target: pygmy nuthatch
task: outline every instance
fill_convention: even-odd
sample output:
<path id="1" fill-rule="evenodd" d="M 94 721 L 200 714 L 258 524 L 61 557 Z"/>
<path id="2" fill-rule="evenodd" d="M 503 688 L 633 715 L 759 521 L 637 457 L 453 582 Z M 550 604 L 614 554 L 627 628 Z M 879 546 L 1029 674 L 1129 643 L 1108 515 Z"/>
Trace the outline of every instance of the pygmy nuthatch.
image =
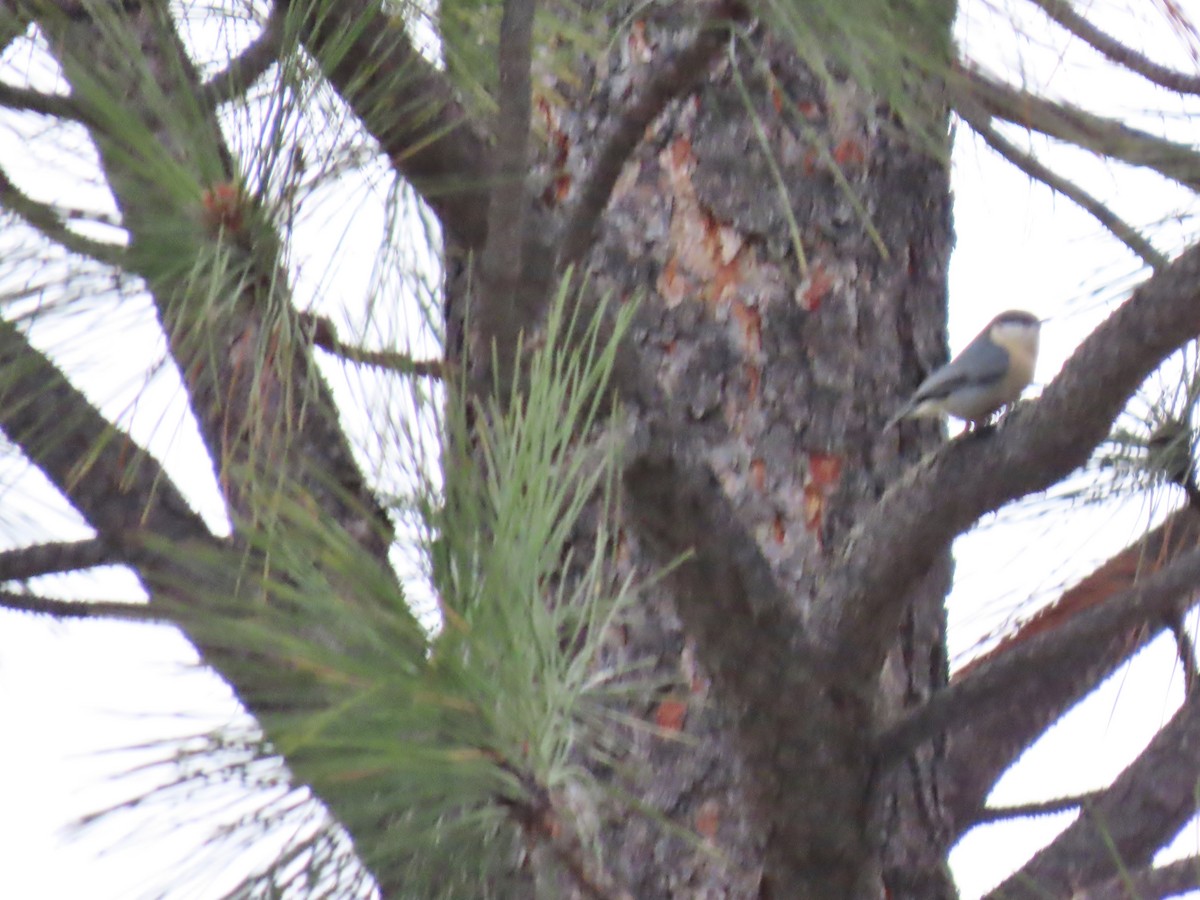
<path id="1" fill-rule="evenodd" d="M 999 408 L 1016 401 L 1033 376 L 1038 348 L 1040 320 L 1028 312 L 1015 310 L 1001 313 L 951 361 L 928 376 L 905 405 L 884 427 L 888 429 L 904 418 L 933 417 L 947 413 L 976 425 L 984 425 Z"/>

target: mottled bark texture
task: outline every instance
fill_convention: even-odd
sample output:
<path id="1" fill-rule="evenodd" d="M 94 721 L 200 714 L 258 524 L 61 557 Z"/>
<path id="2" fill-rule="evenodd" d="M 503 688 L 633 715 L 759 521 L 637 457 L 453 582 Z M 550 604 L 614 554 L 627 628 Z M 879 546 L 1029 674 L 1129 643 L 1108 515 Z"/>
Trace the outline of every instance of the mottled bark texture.
<path id="1" fill-rule="evenodd" d="M 912 590 L 882 674 L 868 695 L 836 699 L 820 710 L 807 708 L 808 696 L 839 680 L 806 650 L 803 630 L 811 599 L 849 530 L 903 468 L 940 440 L 937 427 L 922 425 L 881 436 L 881 423 L 925 372 L 944 359 L 947 261 L 952 240 L 947 167 L 918 146 L 872 97 L 844 80 L 822 85 L 780 41 L 759 32 L 740 63 L 716 53 L 696 91 L 666 106 L 627 161 L 585 257 L 592 293 L 641 302 L 631 351 L 673 412 L 646 408 L 646 393 L 623 397 L 651 448 L 629 474 L 623 564 L 645 576 L 683 549 L 671 519 L 687 516 L 749 533 L 773 580 L 770 590 L 752 590 L 725 635 L 690 584 L 712 591 L 723 563 L 705 556 L 735 549 L 694 545 L 700 558 L 631 613 L 612 652 L 626 661 L 648 659 L 679 688 L 638 713 L 680 733 L 676 739 L 633 731 L 622 748 L 621 770 L 635 773 L 637 797 L 649 807 L 702 837 L 697 843 L 636 815 L 610 821 L 605 831 L 605 859 L 616 879 L 633 897 L 934 898 L 955 896 L 944 862 L 951 834 L 938 790 L 940 746 L 927 746 L 884 775 L 872 772 L 869 745 L 873 722 L 920 703 L 947 680 L 943 602 L 951 574 L 945 551 Z M 632 98 L 696 40 L 693 30 L 639 29 L 618 42 L 605 71 L 581 88 L 561 88 L 581 105 L 545 108 L 550 145 L 562 155 L 542 160 L 539 216 L 555 223 L 595 165 L 588 154 Z M 718 485 L 723 504 L 685 508 L 668 482 L 698 471 Z M 654 447 L 658 417 L 671 419 L 661 430 L 687 439 Z M 798 224 L 804 260 L 793 251 L 786 206 Z M 461 310 L 463 279 L 450 278 L 451 311 Z M 774 179 L 768 153 L 781 172 L 785 194 Z M 749 109 L 737 84 L 741 78 L 755 106 Z M 768 148 L 756 137 L 756 117 L 766 132 Z M 756 683 L 737 686 L 740 668 Z M 757 695 L 772 708 L 749 706 Z"/>

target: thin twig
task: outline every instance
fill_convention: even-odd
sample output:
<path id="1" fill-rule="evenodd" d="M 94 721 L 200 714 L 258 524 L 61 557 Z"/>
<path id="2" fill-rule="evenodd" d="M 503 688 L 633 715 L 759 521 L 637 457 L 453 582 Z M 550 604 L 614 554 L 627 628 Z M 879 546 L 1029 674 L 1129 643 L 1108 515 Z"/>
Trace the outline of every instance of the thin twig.
<path id="1" fill-rule="evenodd" d="M 0 581 L 25 579 L 47 574 L 82 570 L 123 561 L 125 554 L 110 540 L 94 538 L 80 541 L 54 542 L 44 543 L 0 552 Z"/>
<path id="2" fill-rule="evenodd" d="M 214 106 L 228 102 L 244 94 L 278 59 L 284 32 L 284 19 L 279 6 L 273 6 L 260 34 L 238 56 L 231 60 L 226 68 L 206 81 L 202 87 L 203 95 L 206 101 Z"/>
<path id="3" fill-rule="evenodd" d="M 65 619 L 102 619 L 141 622 L 171 622 L 158 608 L 147 604 L 107 601 L 64 600 L 0 590 L 0 608 L 37 614 L 42 614 Z"/>
<path id="4" fill-rule="evenodd" d="M 372 351 L 342 342 L 329 318 L 302 311 L 299 315 L 302 327 L 306 329 L 313 345 L 350 362 L 377 367 L 397 374 L 442 379 L 446 373 L 446 365 L 441 359 L 424 360 L 414 359 L 411 355 L 392 351 Z"/>
<path id="5" fill-rule="evenodd" d="M 999 807 L 984 807 L 972 824 L 982 824 L 1009 819 L 1045 816 L 1071 810 L 1085 805 L 1101 795 L 1102 791 L 1092 791 L 1081 794 L 1047 800 Z"/>
<path id="6" fill-rule="evenodd" d="M 1153 269 L 1158 270 L 1168 265 L 1168 259 L 1134 228 L 1119 217 L 1103 203 L 1080 187 L 1043 164 L 1032 155 L 1022 150 L 1002 136 L 990 123 L 986 114 L 982 114 L 968 103 L 961 103 L 957 112 L 989 146 L 1027 175 L 1070 199 L 1086 211 Z"/>
<path id="7" fill-rule="evenodd" d="M 1110 60 L 1142 76 L 1151 82 L 1178 93 L 1200 94 L 1200 77 L 1183 73 L 1161 65 L 1102 31 L 1074 10 L 1066 0 L 1031 0 L 1047 14 L 1047 16 Z"/>
<path id="8" fill-rule="evenodd" d="M 1174 142 L 1128 126 L 1117 120 L 1096 115 L 1071 105 L 1053 101 L 1002 83 L 970 65 L 960 65 L 948 76 L 947 83 L 956 109 L 972 102 L 989 114 L 1089 150 L 1099 156 L 1119 160 L 1135 166 L 1145 167 L 1194 190 L 1200 191 L 1200 157 L 1191 145 Z"/>
<path id="9" fill-rule="evenodd" d="M 427 360 L 415 359 L 410 355 L 393 351 L 373 351 L 342 344 L 332 348 L 322 348 L 348 361 L 370 366 L 402 375 L 430 378 L 440 380 L 444 378 L 445 366 L 442 360 L 432 359 Z"/>
<path id="10" fill-rule="evenodd" d="M 581 181 L 577 197 L 568 216 L 559 253 L 560 263 L 574 262 L 586 251 L 597 223 L 609 200 L 614 186 L 625 164 L 649 127 L 670 101 L 689 92 L 696 87 L 727 42 L 728 32 L 722 25 L 744 19 L 747 14 L 745 6 L 735 0 L 721 0 L 708 9 L 691 44 L 668 59 L 660 61 L 658 69 L 649 75 L 636 95 L 623 105 L 620 114 L 609 121 L 596 140 L 596 150 L 589 155 L 594 161 Z"/>

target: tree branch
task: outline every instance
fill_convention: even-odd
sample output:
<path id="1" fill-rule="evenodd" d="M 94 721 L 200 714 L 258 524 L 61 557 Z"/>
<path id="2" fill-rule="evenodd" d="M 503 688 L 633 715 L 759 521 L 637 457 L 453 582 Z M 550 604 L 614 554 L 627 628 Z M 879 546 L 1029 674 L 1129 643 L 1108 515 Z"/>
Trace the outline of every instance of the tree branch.
<path id="1" fill-rule="evenodd" d="M 0 590 L 0 608 L 21 612 L 46 615 L 61 619 L 92 619 L 121 620 L 135 622 L 155 622 L 171 624 L 158 608 L 148 604 L 102 601 L 63 600 Z"/>
<path id="2" fill-rule="evenodd" d="M 541 298 L 520 290 L 525 239 L 527 162 L 532 103 L 530 69 L 535 0 L 505 0 L 500 24 L 498 52 L 499 102 L 493 170 L 497 174 L 488 205 L 487 238 L 481 255 L 486 302 L 480 304 L 473 321 L 478 337 L 477 349 L 483 359 L 495 358 L 497 383 L 508 384 L 521 330 L 533 318 L 529 312 L 514 307 L 540 305 Z"/>
<path id="3" fill-rule="evenodd" d="M 1194 856 L 1157 867 L 1123 872 L 1098 885 L 1094 885 L 1072 894 L 1072 900 L 1155 900 L 1176 896 L 1195 888 L 1200 888 L 1200 856 Z"/>
<path id="4" fill-rule="evenodd" d="M 1193 694 L 1152 740 L 1143 752 L 1096 801 L 1086 806 L 1077 820 L 988 896 L 994 900 L 1072 896 L 1077 886 L 1115 877 L 1129 870 L 1149 865 L 1156 851 L 1180 829 L 1198 808 L 1196 788 L 1200 772 L 1200 756 L 1195 752 L 1200 740 L 1200 698 Z"/>
<path id="5" fill-rule="evenodd" d="M 72 231 L 63 221 L 58 212 L 51 206 L 32 199 L 13 184 L 0 168 L 0 205 L 50 240 L 68 251 L 104 264 L 120 267 L 125 259 L 125 251 L 123 247 L 89 239 Z"/>
<path id="6" fill-rule="evenodd" d="M 1097 647 L 1090 663 L 1043 671 L 1038 691 L 1023 704 L 1008 704 L 1003 711 L 990 717 L 970 711 L 950 723 L 943 772 L 943 792 L 958 834 L 979 820 L 982 808 L 998 777 L 1058 718 L 1154 636 L 1154 628 L 1138 626 Z M 1147 534 L 1109 559 L 987 654 L 968 665 L 955 675 L 954 686 L 964 682 L 982 669 L 998 663 L 1039 635 L 1052 635 L 1075 620 L 1083 611 L 1094 609 L 1120 592 L 1131 589 L 1152 573 L 1157 572 L 1200 544 L 1200 514 L 1186 506 Z"/>
<path id="7" fill-rule="evenodd" d="M 378 0 L 279 0 L 279 6 L 296 19 L 300 40 L 317 61 L 327 78 L 387 153 L 395 169 L 411 184 L 438 215 L 443 227 L 469 248 L 482 249 L 487 235 L 488 188 L 491 180 L 488 144 L 459 103 L 445 75 L 424 59 L 412 44 L 402 19 L 386 14 Z"/>
<path id="8" fill-rule="evenodd" d="M 696 87 L 727 42 L 728 30 L 722 26 L 744 19 L 748 14 L 744 5 L 736 0 L 717 0 L 704 13 L 696 35 L 689 45 L 665 60 L 655 60 L 658 67 L 597 137 L 593 151 L 584 156 L 593 160 L 581 182 L 576 199 L 568 214 L 558 256 L 562 264 L 575 263 L 590 246 L 596 225 L 608 202 L 620 172 L 649 127 L 670 101 L 687 93 Z"/>
<path id="9" fill-rule="evenodd" d="M 960 66 L 948 78 L 947 83 L 955 108 L 965 104 L 974 104 L 989 114 L 1091 151 L 1097 155 L 1148 168 L 1195 191 L 1200 189 L 1200 159 L 1192 146 L 1173 142 L 1127 126 L 1116 120 L 1101 117 L 1068 104 L 1058 103 L 1001 83 L 975 68 Z"/>
<path id="10" fill-rule="evenodd" d="M 70 542 L 49 542 L 0 552 L 0 581 L 25 579 L 47 574 L 82 570 L 113 563 L 125 562 L 125 554 L 112 539 L 93 539 Z"/>
<path id="11" fill-rule="evenodd" d="M 120 536 L 146 530 L 167 542 L 210 537 L 203 520 L 188 505 L 153 457 L 135 444 L 129 436 L 108 422 L 44 355 L 32 347 L 14 324 L 0 319 L 0 428 L 49 479 L 103 538 L 120 540 Z"/>
<path id="12" fill-rule="evenodd" d="M 1141 382 L 1169 355 L 1200 333 L 1200 247 L 1193 247 L 1147 281 L 1079 346 L 1038 401 L 1019 405 L 999 429 L 955 440 L 910 469 L 856 526 L 839 552 L 840 564 L 831 571 L 815 601 L 812 624 L 816 646 L 834 647 L 834 665 L 863 690 L 876 678 L 899 625 L 905 594 L 957 535 L 969 528 L 979 517 L 1018 497 L 1045 489 L 1084 463 L 1094 447 L 1106 437 L 1112 422 Z"/>
<path id="13" fill-rule="evenodd" d="M 991 126 L 986 115 L 979 114 L 969 103 L 963 102 L 958 106 L 958 113 L 995 151 L 1029 176 L 1070 199 L 1086 211 L 1153 269 L 1158 270 L 1168 265 L 1168 259 L 1154 248 L 1152 244 L 1135 229 L 1115 214 L 1104 204 L 1080 187 L 1044 165 L 1032 155 L 1021 150 L 1006 139 Z"/>
<path id="14" fill-rule="evenodd" d="M 1055 682 L 1071 670 L 1091 670 L 1098 659 L 1103 659 L 1110 642 L 1148 624 L 1160 628 L 1167 615 L 1185 610 L 1195 601 L 1195 586 L 1200 580 L 1200 548 L 1195 548 L 1130 590 L 1119 593 L 1094 608 L 1077 613 L 1063 625 L 1011 649 L 934 696 L 928 702 L 909 713 L 880 736 L 878 746 L 882 761 L 896 760 L 924 742 L 954 726 L 960 727 L 1036 700 L 1044 682 Z"/>
<path id="15" fill-rule="evenodd" d="M 1094 791 L 1078 795 L 1003 807 L 985 807 L 971 825 L 974 825 L 1016 818 L 1026 818 L 1050 815 L 1078 808 L 1098 797 L 1100 792 Z"/>
<path id="16" fill-rule="evenodd" d="M 401 375 L 441 379 L 445 377 L 446 364 L 440 359 L 423 360 L 415 359 L 410 355 L 393 351 L 374 351 L 344 343 L 338 336 L 332 322 L 326 317 L 302 311 L 297 317 L 314 345 L 347 361 L 378 368 Z"/>
<path id="17" fill-rule="evenodd" d="M 283 40 L 285 20 L 278 5 L 273 5 L 261 32 L 238 56 L 231 60 L 226 68 L 209 79 L 202 85 L 202 93 L 206 101 L 214 107 L 232 100 L 242 95 L 277 61 Z"/>
<path id="18" fill-rule="evenodd" d="M 0 80 L 0 107 L 16 110 L 34 112 L 43 115 L 70 121 L 83 121 L 83 114 L 70 96 L 61 94 L 50 94 L 33 89 L 15 86 Z"/>
<path id="19" fill-rule="evenodd" d="M 304 495 L 383 561 L 392 537 L 392 525 L 368 487 L 339 422 L 332 395 L 316 369 L 310 345 L 298 338 L 296 321 L 278 272 L 279 236 L 250 197 L 237 196 L 239 222 L 224 233 L 195 227 L 204 199 L 179 190 L 128 152 L 126 128 L 146 143 L 145 154 L 174 166 L 197 186 L 228 183 L 234 165 L 214 110 L 194 101 L 201 84 L 165 6 L 134 4 L 116 8 L 87 6 L 65 21 L 49 12 L 40 22 L 69 83 L 87 85 L 86 97 L 102 114 L 110 97 L 120 97 L 134 118 L 117 128 L 94 127 L 91 131 L 103 170 L 131 239 L 127 269 L 143 277 L 150 287 L 161 324 L 232 518 L 237 529 L 260 528 L 277 512 L 280 491 Z M 153 111 L 165 101 L 179 114 L 164 118 Z M 129 46 L 142 50 L 130 76 Z"/>
<path id="20" fill-rule="evenodd" d="M 1032 0 L 1048 17 L 1110 60 L 1140 75 L 1153 83 L 1177 93 L 1188 94 L 1200 94 L 1200 77 L 1183 73 L 1158 64 L 1099 29 L 1084 17 L 1078 14 L 1067 0 Z"/>

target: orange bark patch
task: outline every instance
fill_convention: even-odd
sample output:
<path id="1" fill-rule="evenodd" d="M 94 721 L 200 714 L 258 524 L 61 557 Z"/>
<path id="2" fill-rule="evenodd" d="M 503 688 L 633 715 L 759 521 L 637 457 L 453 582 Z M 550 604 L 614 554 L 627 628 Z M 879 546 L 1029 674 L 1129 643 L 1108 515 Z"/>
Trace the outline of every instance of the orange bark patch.
<path id="1" fill-rule="evenodd" d="M 762 332 L 761 315 L 757 309 L 740 302 L 734 302 L 731 307 L 731 312 L 740 326 L 743 345 L 750 354 L 758 354 L 761 349 L 761 336 Z"/>
<path id="2" fill-rule="evenodd" d="M 689 291 L 691 286 L 687 279 L 681 276 L 678 258 L 672 256 L 667 261 L 657 281 L 657 289 L 669 306 L 674 306 L 681 302 Z"/>
<path id="3" fill-rule="evenodd" d="M 782 545 L 786 539 L 786 527 L 782 516 L 777 513 L 774 517 L 772 524 L 772 537 L 777 545 Z"/>
<path id="4" fill-rule="evenodd" d="M 682 730 L 686 718 L 687 706 L 686 702 L 675 699 L 669 699 L 661 702 L 655 710 L 654 719 L 657 726 L 664 731 L 675 732 Z"/>
<path id="5" fill-rule="evenodd" d="M 711 282 L 711 289 L 710 293 L 711 299 L 719 299 L 724 296 L 729 289 L 740 281 L 740 263 L 736 256 L 726 264 L 718 262 L 715 274 Z"/>
<path id="6" fill-rule="evenodd" d="M 556 108 L 544 97 L 539 97 L 536 102 L 536 108 L 545 130 L 548 144 L 554 149 L 552 167 L 558 172 L 543 192 L 543 201 L 552 206 L 559 204 L 567 198 L 573 185 L 573 179 L 565 171 L 571 144 L 569 137 L 560 125 L 560 121 Z"/>
<path id="7" fill-rule="evenodd" d="M 808 453 L 808 469 L 803 487 L 803 505 L 805 526 L 808 531 L 819 534 L 823 522 L 827 500 L 835 490 L 840 480 L 842 461 L 840 457 L 822 453 Z"/>
<path id="8" fill-rule="evenodd" d="M 842 460 L 840 456 L 820 453 L 809 453 L 809 476 L 812 481 L 823 489 L 831 490 L 836 487 L 840 479 Z"/>
<path id="9" fill-rule="evenodd" d="M 833 152 L 834 159 L 843 170 L 855 170 L 863 167 L 866 160 L 865 152 L 861 143 L 855 139 L 847 138 L 838 143 Z"/>
<path id="10" fill-rule="evenodd" d="M 719 824 L 719 804 L 714 799 L 708 799 L 701 804 L 695 815 L 695 826 L 697 833 L 710 840 L 715 837 Z"/>
<path id="11" fill-rule="evenodd" d="M 822 117 L 822 113 L 820 105 L 813 101 L 806 100 L 798 102 L 797 108 L 801 115 L 810 121 L 818 120 Z"/>
<path id="12" fill-rule="evenodd" d="M 777 83 L 772 77 L 770 87 L 770 97 L 773 108 L 777 114 L 782 113 L 783 105 L 783 100 L 782 93 L 779 88 Z"/>
<path id="13" fill-rule="evenodd" d="M 815 311 L 820 308 L 821 304 L 834 285 L 834 280 L 823 265 L 815 262 L 810 268 L 808 277 L 801 290 L 801 307 L 808 311 Z"/>
<path id="14" fill-rule="evenodd" d="M 750 467 L 751 479 L 755 489 L 761 493 L 765 490 L 766 470 L 766 466 L 763 458 L 755 458 L 751 460 Z"/>

